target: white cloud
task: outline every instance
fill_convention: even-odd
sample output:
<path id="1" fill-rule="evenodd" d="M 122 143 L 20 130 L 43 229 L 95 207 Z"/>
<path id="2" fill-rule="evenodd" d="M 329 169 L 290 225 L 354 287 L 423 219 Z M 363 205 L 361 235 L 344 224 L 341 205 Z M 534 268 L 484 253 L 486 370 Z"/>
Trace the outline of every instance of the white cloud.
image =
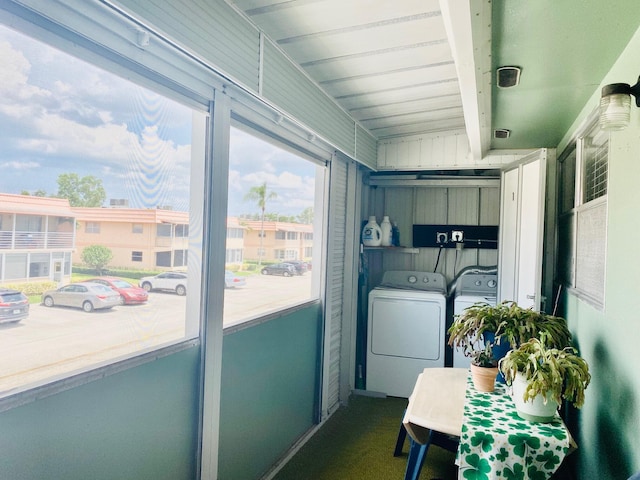
<path id="1" fill-rule="evenodd" d="M 41 164 L 37 162 L 31 161 L 22 162 L 16 161 L 9 161 L 7 162 L 0 163 L 0 168 L 3 170 L 11 169 L 18 170 L 30 170 L 40 168 Z"/>
<path id="2" fill-rule="evenodd" d="M 0 160 L 4 169 L 15 173 L 38 169 L 42 172 L 35 176 L 30 173 L 21 176 L 29 185 L 14 185 L 18 189 L 55 191 L 55 180 L 60 172 L 76 171 L 101 177 L 109 198 L 129 198 L 131 206 L 181 205 L 188 201 L 191 154 L 190 136 L 191 110 L 183 106 L 67 55 L 0 26 L 0 57 L 4 61 L 0 73 L 0 123 L 0 138 L 4 147 Z M 279 197 L 269 202 L 269 211 L 287 214 L 297 214 L 308 206 L 313 206 L 315 165 L 273 144 L 234 128 L 231 132 L 231 166 L 229 174 L 230 214 L 247 213 L 255 209 L 254 202 L 244 202 L 244 196 L 251 188 L 265 182 Z M 0 184 L 6 188 L 10 174 Z"/>

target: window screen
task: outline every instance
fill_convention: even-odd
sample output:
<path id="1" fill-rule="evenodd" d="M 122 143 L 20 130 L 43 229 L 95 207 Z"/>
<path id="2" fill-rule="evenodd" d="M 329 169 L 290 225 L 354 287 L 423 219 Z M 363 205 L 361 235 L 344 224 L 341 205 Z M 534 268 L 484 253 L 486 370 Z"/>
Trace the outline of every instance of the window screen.
<path id="1" fill-rule="evenodd" d="M 606 195 L 607 191 L 608 161 L 608 135 L 596 127 L 582 141 L 582 150 L 584 170 L 584 190 L 583 203 L 587 203 L 602 196 Z"/>

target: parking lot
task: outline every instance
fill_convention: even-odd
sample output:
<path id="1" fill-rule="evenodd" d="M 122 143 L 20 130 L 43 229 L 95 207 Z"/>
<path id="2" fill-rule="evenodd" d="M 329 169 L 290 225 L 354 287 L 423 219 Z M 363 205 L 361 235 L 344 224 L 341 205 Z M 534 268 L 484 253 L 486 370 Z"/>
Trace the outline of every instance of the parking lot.
<path id="1" fill-rule="evenodd" d="M 49 307 L 32 303 L 29 317 L 18 323 L 0 325 L 0 391 L 4 391 L 46 378 L 76 370 L 158 345 L 185 338 L 185 314 L 187 297 L 156 291 L 150 293 L 147 304 L 119 306 L 109 310 L 103 310 L 87 313 L 79 309 L 60 307 Z M 290 278 L 258 275 L 249 277 L 246 286 L 235 289 L 225 289 L 224 325 L 232 324 L 284 306 L 308 299 L 311 285 L 311 273 Z"/>

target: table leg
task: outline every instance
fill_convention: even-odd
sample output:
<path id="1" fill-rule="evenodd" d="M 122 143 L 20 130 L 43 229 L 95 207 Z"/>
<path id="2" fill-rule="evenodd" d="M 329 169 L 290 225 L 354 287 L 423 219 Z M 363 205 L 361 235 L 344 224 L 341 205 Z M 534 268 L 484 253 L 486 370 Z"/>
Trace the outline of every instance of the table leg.
<path id="1" fill-rule="evenodd" d="M 430 434 L 428 442 L 425 444 L 420 444 L 411 439 L 410 442 L 410 448 L 404 480 L 418 480 L 431 440 L 432 435 Z"/>
<path id="2" fill-rule="evenodd" d="M 394 452 L 394 457 L 399 457 L 402 453 L 403 446 L 407 435 L 407 431 L 403 423 L 401 421 Z M 403 417 L 404 419 L 404 415 L 403 413 Z"/>

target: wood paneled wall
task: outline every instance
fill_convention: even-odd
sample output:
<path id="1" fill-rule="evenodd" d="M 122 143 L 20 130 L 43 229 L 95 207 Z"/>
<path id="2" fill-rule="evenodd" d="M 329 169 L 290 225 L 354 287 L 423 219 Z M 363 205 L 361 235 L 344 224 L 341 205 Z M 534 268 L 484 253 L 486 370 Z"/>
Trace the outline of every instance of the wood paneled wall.
<path id="1" fill-rule="evenodd" d="M 376 186 L 365 189 L 364 220 L 370 215 L 375 215 L 379 224 L 384 215 L 388 215 L 391 221 L 397 223 L 400 231 L 400 242 L 403 247 L 412 247 L 412 224 L 479 225 L 499 225 L 500 188 L 495 186 L 487 187 L 423 187 L 419 186 L 403 187 L 396 186 L 390 187 Z M 380 283 L 384 270 L 403 270 L 434 271 L 445 274 L 448 284 L 463 268 L 475 265 L 492 266 L 497 264 L 498 259 L 497 250 L 475 249 L 464 249 L 458 252 L 454 249 L 419 248 L 416 253 L 408 253 L 400 248 L 396 251 L 382 250 L 367 250 L 364 254 L 364 260 L 368 267 L 368 281 L 370 289 Z"/>

